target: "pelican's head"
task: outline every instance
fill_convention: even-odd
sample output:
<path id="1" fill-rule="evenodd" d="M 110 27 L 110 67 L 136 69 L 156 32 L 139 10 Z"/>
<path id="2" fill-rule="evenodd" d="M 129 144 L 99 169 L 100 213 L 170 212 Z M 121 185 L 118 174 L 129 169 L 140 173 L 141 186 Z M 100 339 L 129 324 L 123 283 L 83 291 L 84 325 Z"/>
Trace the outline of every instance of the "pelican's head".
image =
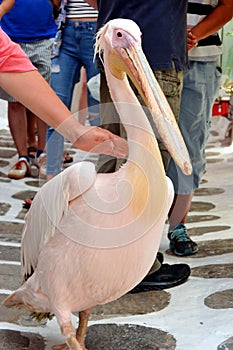
<path id="1" fill-rule="evenodd" d="M 101 55 L 102 52 L 108 55 L 109 70 L 114 77 L 118 79 L 123 79 L 126 73 L 138 90 L 150 111 L 158 131 L 169 152 L 177 164 L 186 175 L 191 175 L 192 168 L 187 150 L 173 113 L 149 65 L 141 47 L 141 32 L 137 24 L 131 20 L 125 19 L 116 19 L 110 21 L 97 33 L 95 50 L 95 54 Z"/>

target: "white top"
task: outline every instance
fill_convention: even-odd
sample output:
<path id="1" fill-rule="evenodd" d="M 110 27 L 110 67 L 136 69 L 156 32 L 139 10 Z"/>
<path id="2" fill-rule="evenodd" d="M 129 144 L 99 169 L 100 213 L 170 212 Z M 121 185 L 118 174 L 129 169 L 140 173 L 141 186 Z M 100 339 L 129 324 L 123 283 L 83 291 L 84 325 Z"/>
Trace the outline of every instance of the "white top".
<path id="1" fill-rule="evenodd" d="M 96 10 L 88 4 L 83 0 L 69 0 L 67 4 L 67 8 L 66 17 L 69 18 L 97 18 L 98 14 L 98 11 Z"/>
<path id="2" fill-rule="evenodd" d="M 198 46 L 189 51 L 189 59 L 199 61 L 212 61 L 217 60 L 222 53 L 222 45 L 218 33 L 216 33 L 199 42 Z M 218 5 L 219 1 L 217 0 L 189 0 L 188 4 L 187 25 L 188 28 L 191 28 L 204 19 L 208 14 L 212 12 L 214 8 Z"/>

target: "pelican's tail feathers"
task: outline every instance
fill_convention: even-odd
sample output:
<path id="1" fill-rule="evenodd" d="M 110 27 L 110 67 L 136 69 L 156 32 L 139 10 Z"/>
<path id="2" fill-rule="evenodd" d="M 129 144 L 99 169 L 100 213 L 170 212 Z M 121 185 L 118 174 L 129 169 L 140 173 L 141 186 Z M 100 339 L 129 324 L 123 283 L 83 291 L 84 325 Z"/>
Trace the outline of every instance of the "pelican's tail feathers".
<path id="1" fill-rule="evenodd" d="M 32 278 L 31 278 L 19 288 L 15 291 L 10 294 L 7 298 L 3 300 L 2 305 L 3 305 L 9 308 L 14 307 L 20 307 L 18 308 L 24 307 L 28 308 L 31 312 L 42 313 L 46 314 L 50 312 L 50 308 L 48 298 L 44 293 L 42 293 L 40 288 L 39 287 L 35 289 L 31 286 L 30 287 L 30 282 Z"/>
<path id="2" fill-rule="evenodd" d="M 19 307 L 24 305 L 24 303 L 22 299 L 21 294 L 19 291 L 15 291 L 2 301 L 2 305 L 9 308 L 14 307 Z"/>
<path id="3" fill-rule="evenodd" d="M 2 301 L 2 305 L 8 308 L 15 307 L 29 309 L 31 309 L 30 305 L 23 299 L 25 299 L 25 295 L 23 291 L 19 289 L 11 294 L 6 298 Z M 54 316 L 55 315 L 49 312 L 36 312 L 34 311 L 30 313 L 30 317 L 33 319 L 34 319 L 39 323 L 43 323 L 43 321 L 47 320 L 51 320 Z"/>

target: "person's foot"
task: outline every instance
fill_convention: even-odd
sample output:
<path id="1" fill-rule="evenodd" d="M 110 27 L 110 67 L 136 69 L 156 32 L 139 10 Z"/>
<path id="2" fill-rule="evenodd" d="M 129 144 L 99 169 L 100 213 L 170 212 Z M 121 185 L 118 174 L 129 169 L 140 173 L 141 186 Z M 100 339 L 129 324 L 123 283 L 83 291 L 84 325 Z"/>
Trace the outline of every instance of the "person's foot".
<path id="1" fill-rule="evenodd" d="M 167 264 L 162 264 L 159 270 L 151 274 L 146 276 L 140 283 L 129 292 L 131 294 L 148 291 L 155 290 L 161 290 L 171 288 L 179 285 L 183 283 L 187 280 L 190 275 L 191 271 L 189 265 L 185 264 L 175 264 L 171 265 Z"/>
<path id="2" fill-rule="evenodd" d="M 28 198 L 24 199 L 24 201 L 22 205 L 24 209 L 30 209 L 32 202 L 34 198 L 35 197 L 30 197 L 32 198 Z"/>
<path id="3" fill-rule="evenodd" d="M 30 175 L 30 167 L 28 162 L 26 158 L 24 157 L 20 157 L 19 159 L 11 169 L 8 174 L 8 177 L 12 179 L 21 179 L 25 177 Z"/>
<path id="4" fill-rule="evenodd" d="M 36 147 L 31 146 L 27 148 L 28 158 L 29 156 L 29 161 L 30 165 L 37 165 L 35 164 L 36 162 L 36 154 L 37 150 Z"/>
<path id="5" fill-rule="evenodd" d="M 65 154 L 64 152 L 63 159 L 63 168 L 65 168 L 69 166 L 73 163 L 73 158 L 67 151 Z"/>
<path id="6" fill-rule="evenodd" d="M 42 178 L 46 178 L 46 155 L 47 154 L 43 153 L 37 158 L 36 159 L 37 164 L 39 171 L 39 177 Z"/>
<path id="7" fill-rule="evenodd" d="M 193 241 L 191 239 L 188 235 L 187 232 L 185 225 L 183 223 L 179 223 L 173 230 L 168 233 L 168 238 L 170 241 L 170 248 L 173 253 L 179 256 L 185 256 L 194 254 L 198 252 L 198 245 Z"/>

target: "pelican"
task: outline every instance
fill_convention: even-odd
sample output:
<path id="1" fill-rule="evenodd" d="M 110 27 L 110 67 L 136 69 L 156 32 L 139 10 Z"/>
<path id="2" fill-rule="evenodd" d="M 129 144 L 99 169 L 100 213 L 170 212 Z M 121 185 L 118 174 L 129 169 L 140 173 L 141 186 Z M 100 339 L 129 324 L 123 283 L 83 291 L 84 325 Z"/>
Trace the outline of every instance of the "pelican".
<path id="1" fill-rule="evenodd" d="M 159 131 L 171 154 L 185 174 L 190 174 L 191 168 L 188 154 L 169 106 L 157 83 L 141 48 L 141 33 L 139 28 L 132 20 L 117 19 L 109 22 L 98 32 L 96 42 L 96 51 L 102 58 L 110 92 L 118 112 L 127 132 L 129 151 L 127 162 L 115 173 L 107 174 L 96 174 L 94 164 L 86 161 L 75 164 L 45 184 L 38 192 L 26 217 L 22 239 L 21 260 L 23 281 L 21 287 L 7 297 L 3 303 L 7 307 L 24 305 L 35 313 L 50 313 L 55 315 L 65 340 L 64 344 L 54 346 L 53 350 L 84 350 L 88 318 L 93 307 L 98 304 L 105 304 L 122 296 L 138 284 L 148 272 L 154 261 L 158 250 L 164 225 L 174 194 L 172 183 L 166 176 L 157 142 L 144 111 L 131 89 L 127 75 L 128 74 L 147 103 Z M 71 321 L 71 312 L 79 312 L 79 324 L 76 331 Z"/>

